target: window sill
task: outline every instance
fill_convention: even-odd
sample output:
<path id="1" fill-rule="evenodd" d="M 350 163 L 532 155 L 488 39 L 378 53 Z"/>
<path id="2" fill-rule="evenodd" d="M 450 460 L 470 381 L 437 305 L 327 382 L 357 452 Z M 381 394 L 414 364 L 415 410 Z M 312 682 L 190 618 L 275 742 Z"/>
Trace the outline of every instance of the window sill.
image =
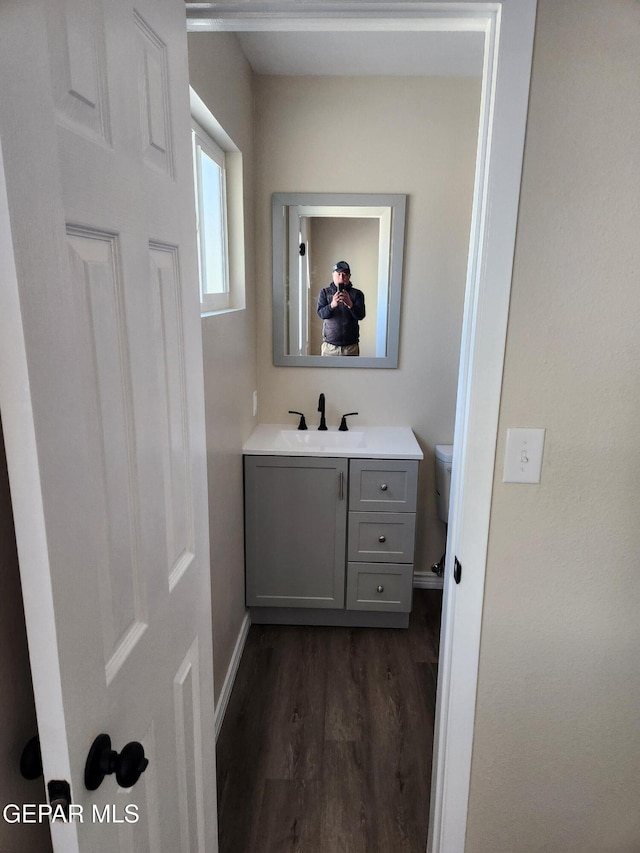
<path id="1" fill-rule="evenodd" d="M 246 308 L 242 307 L 229 307 L 229 308 L 201 311 L 201 319 L 207 318 L 209 317 L 227 314 L 234 313 L 246 310 Z"/>

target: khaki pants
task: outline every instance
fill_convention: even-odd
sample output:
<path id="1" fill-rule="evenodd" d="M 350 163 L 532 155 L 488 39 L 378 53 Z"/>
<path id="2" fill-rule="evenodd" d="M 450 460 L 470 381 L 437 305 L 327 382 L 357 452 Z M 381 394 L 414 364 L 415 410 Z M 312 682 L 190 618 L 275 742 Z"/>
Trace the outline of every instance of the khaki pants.
<path id="1" fill-rule="evenodd" d="M 322 343 L 321 352 L 322 356 L 359 356 L 359 344 L 355 344 L 343 346 L 338 346 L 325 342 Z"/>

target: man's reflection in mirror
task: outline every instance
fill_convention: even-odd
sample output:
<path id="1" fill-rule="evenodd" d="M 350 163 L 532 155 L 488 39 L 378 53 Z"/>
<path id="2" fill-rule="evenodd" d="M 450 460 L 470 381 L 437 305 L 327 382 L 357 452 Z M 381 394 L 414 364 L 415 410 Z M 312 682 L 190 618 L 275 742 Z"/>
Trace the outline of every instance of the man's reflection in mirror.
<path id="1" fill-rule="evenodd" d="M 350 265 L 345 261 L 339 261 L 333 267 L 331 284 L 320 291 L 317 306 L 317 314 L 323 321 L 323 340 L 321 350 L 322 356 L 359 356 L 359 323 L 365 316 L 365 302 L 363 292 L 352 285 Z"/>

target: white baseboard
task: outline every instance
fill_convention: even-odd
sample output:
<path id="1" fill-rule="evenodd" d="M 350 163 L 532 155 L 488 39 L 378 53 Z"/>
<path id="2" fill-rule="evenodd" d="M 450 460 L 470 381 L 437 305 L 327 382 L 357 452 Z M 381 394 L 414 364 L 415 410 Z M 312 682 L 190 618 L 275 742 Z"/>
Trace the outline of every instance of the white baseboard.
<path id="1" fill-rule="evenodd" d="M 222 725 L 234 683 L 248 633 L 251 623 L 250 614 L 247 612 L 242 623 L 219 697 L 215 707 L 214 718 L 216 743 Z"/>
<path id="2" fill-rule="evenodd" d="M 426 572 L 414 572 L 413 579 L 413 588 L 430 589 L 443 589 L 443 583 L 444 579 L 442 577 L 438 577 L 435 573 L 430 571 Z"/>

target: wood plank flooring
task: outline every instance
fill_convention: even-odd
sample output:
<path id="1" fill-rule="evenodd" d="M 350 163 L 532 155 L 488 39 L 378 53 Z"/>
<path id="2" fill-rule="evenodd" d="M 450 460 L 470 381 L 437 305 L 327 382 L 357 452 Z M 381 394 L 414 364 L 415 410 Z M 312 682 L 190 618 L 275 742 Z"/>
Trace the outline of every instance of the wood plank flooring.
<path id="1" fill-rule="evenodd" d="M 220 853 L 423 853 L 426 848 L 441 601 L 440 591 L 415 589 L 413 610 L 408 630 L 252 625 L 217 744 Z"/>

